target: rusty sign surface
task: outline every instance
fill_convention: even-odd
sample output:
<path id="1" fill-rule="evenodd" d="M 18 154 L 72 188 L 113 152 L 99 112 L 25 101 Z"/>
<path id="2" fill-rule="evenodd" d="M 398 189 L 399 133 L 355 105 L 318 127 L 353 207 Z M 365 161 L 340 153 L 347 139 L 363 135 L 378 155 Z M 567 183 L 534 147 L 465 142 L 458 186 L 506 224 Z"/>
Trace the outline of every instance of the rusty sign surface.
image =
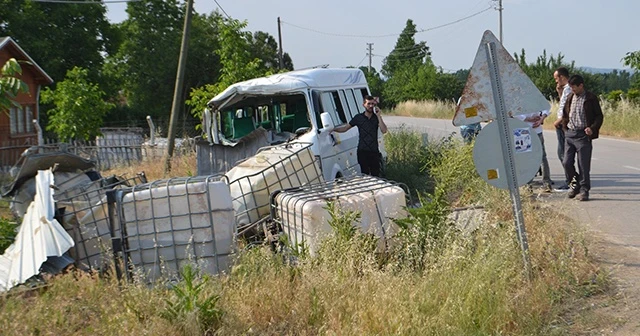
<path id="1" fill-rule="evenodd" d="M 492 120 L 496 118 L 496 110 L 489 69 L 489 62 L 486 50 L 486 44 L 495 43 L 498 67 L 506 111 L 511 116 L 526 114 L 549 109 L 550 104 L 527 75 L 523 71 L 509 53 L 497 39 L 491 31 L 487 30 L 484 33 L 460 100 L 452 123 L 456 126 L 465 125 Z"/>

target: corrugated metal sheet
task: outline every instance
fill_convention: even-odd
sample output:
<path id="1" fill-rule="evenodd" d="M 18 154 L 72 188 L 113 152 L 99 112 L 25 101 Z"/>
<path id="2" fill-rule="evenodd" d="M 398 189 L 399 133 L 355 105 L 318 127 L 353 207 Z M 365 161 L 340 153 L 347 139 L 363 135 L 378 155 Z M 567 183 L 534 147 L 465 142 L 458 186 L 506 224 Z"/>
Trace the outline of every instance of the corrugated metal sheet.
<path id="1" fill-rule="evenodd" d="M 61 256 L 74 245 L 73 240 L 53 217 L 55 209 L 52 190 L 50 186 L 54 183 L 53 173 L 49 170 L 40 170 L 36 176 L 36 193 L 34 201 L 29 206 L 17 235 L 14 243 L 6 250 L 4 255 L 0 256 L 0 291 L 5 291 L 39 273 L 41 265 L 51 256 Z"/>
<path id="2" fill-rule="evenodd" d="M 484 33 L 473 64 L 471 69 L 453 120 L 455 126 L 465 125 L 493 120 L 496 116 L 496 109 L 491 82 L 490 69 L 486 48 L 487 43 L 495 43 L 496 55 L 506 112 L 511 116 L 526 114 L 543 110 L 549 110 L 550 104 L 531 80 L 524 72 L 509 53 L 496 38 L 491 31 L 487 30 Z"/>

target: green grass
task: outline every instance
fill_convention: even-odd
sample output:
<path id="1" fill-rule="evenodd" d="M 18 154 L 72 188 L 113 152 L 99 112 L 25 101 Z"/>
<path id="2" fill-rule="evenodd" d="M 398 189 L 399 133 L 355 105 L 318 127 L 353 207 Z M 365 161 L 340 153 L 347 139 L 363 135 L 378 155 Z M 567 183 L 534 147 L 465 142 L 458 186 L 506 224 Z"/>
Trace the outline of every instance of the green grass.
<path id="1" fill-rule="evenodd" d="M 360 217 L 355 213 L 343 213 L 334 207 L 329 209 L 336 233 L 323 242 L 315 255 L 299 254 L 294 264 L 288 255 L 276 254 L 266 246 L 243 251 L 229 274 L 208 278 L 191 271 L 182 283 L 168 287 L 160 284 L 152 288 L 134 283 L 120 284 L 112 278 L 74 272 L 51 279 L 48 287 L 29 292 L 17 290 L 0 298 L 0 323 L 4 335 L 103 335 L 126 334 L 164 335 L 231 335 L 246 334 L 269 335 L 540 335 L 565 335 L 576 328 L 574 317 L 584 299 L 607 291 L 609 278 L 590 257 L 588 238 L 564 216 L 525 197 L 523 205 L 528 234 L 533 275 L 530 281 L 524 275 L 520 250 L 514 230 L 509 195 L 482 182 L 471 164 L 470 147 L 451 143 L 418 150 L 407 145 L 415 141 L 411 134 L 402 134 L 398 147 L 389 149 L 405 162 L 415 154 L 416 166 L 425 165 L 417 174 L 429 174 L 428 180 L 436 183 L 422 197 L 432 199 L 428 206 L 410 211 L 411 216 L 400 224 L 402 229 L 391 250 L 383 254 L 376 252 L 374 238 L 350 228 Z M 462 233 L 446 219 L 452 206 L 483 205 L 488 212 L 488 221 L 472 233 Z"/>

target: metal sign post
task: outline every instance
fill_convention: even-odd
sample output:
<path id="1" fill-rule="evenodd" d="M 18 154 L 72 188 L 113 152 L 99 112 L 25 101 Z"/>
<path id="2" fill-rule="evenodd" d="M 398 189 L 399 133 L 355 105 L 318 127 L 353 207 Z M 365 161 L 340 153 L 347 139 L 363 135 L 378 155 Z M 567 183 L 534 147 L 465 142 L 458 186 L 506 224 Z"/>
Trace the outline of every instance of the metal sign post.
<path id="1" fill-rule="evenodd" d="M 495 103 L 496 117 L 501 135 L 500 138 L 502 153 L 504 160 L 506 177 L 511 198 L 517 234 L 519 242 L 521 247 L 525 270 L 528 278 L 531 278 L 531 269 L 528 245 L 520 196 L 519 192 L 514 160 L 514 150 L 513 135 L 509 130 L 502 86 L 501 80 L 499 74 L 498 62 L 495 42 L 488 42 L 485 46 L 494 101 Z"/>

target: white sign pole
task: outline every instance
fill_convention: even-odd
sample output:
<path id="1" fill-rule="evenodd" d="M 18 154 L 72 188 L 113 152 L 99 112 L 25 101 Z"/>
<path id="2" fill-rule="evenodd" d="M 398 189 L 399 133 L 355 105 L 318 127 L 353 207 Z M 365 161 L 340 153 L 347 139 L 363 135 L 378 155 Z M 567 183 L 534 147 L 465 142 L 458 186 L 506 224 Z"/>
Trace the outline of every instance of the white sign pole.
<path id="1" fill-rule="evenodd" d="M 525 271 L 528 278 L 531 278 L 531 269 L 528 245 L 520 196 L 518 186 L 514 160 L 514 149 L 513 135 L 509 130 L 502 86 L 499 74 L 498 62 L 495 41 L 485 44 L 494 100 L 496 107 L 496 117 L 501 135 L 500 139 L 504 162 L 506 169 L 506 177 L 511 198 L 513 211 L 515 219 L 516 230 L 521 248 L 524 262 Z"/>

